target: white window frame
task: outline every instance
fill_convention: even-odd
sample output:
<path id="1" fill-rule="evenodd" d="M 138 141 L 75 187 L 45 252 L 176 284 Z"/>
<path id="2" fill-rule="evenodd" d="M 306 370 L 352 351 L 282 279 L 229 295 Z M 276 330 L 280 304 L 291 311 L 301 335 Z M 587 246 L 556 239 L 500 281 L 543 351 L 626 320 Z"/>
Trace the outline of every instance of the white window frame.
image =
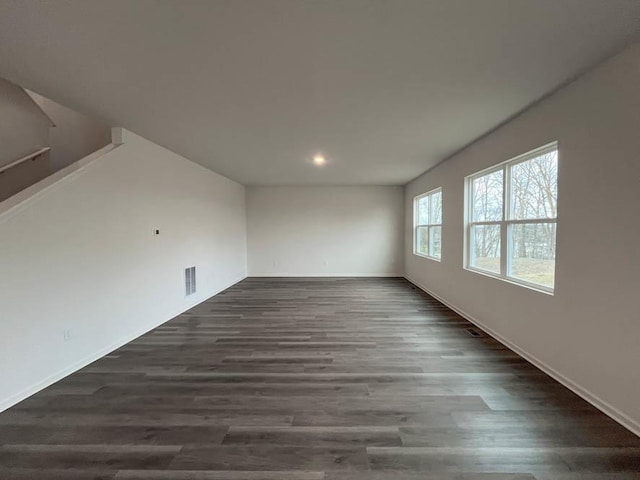
<path id="1" fill-rule="evenodd" d="M 432 196 L 438 193 L 442 194 L 442 188 L 438 187 L 425 193 L 415 196 L 413 200 L 413 251 L 414 255 L 440 262 L 441 262 L 442 250 L 442 224 L 443 216 L 441 211 L 440 215 L 441 219 L 441 223 L 431 223 L 431 196 Z M 418 224 L 419 216 L 417 207 L 419 200 L 424 198 L 428 198 L 429 200 L 427 206 L 429 214 L 429 223 L 425 224 Z M 428 232 L 429 245 L 427 254 L 418 251 L 418 227 L 426 227 Z M 431 231 L 433 227 L 440 227 L 441 237 L 441 253 L 439 257 L 437 256 L 431 255 L 433 245 Z M 443 201 L 441 195 L 441 210 L 443 210 Z"/>
<path id="2" fill-rule="evenodd" d="M 493 166 L 465 177 L 465 237 L 464 268 L 469 271 L 488 276 L 545 293 L 553 295 L 555 285 L 552 287 L 530 282 L 508 275 L 512 259 L 512 237 L 509 233 L 512 225 L 521 224 L 550 223 L 557 223 L 557 216 L 554 218 L 510 219 L 511 201 L 511 168 L 516 165 L 553 151 L 557 151 L 559 160 L 558 142 L 553 142 Z M 498 171 L 503 171 L 503 198 L 502 219 L 494 221 L 481 221 L 473 222 L 473 180 Z M 486 225 L 500 225 L 500 273 L 493 272 L 475 267 L 471 265 L 473 242 L 471 233 L 473 226 L 483 226 Z"/>

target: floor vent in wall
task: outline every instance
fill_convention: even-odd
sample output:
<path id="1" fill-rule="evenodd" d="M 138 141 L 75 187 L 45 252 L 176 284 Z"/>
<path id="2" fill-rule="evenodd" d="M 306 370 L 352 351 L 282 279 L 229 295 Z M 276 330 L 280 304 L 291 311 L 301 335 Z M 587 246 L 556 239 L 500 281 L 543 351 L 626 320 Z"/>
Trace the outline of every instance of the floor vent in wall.
<path id="1" fill-rule="evenodd" d="M 466 330 L 469 334 L 470 335 L 474 337 L 482 337 L 483 335 L 477 330 L 473 328 L 467 328 Z"/>
<path id="2" fill-rule="evenodd" d="M 196 293 L 196 267 L 194 266 L 185 269 L 185 290 L 187 296 Z"/>

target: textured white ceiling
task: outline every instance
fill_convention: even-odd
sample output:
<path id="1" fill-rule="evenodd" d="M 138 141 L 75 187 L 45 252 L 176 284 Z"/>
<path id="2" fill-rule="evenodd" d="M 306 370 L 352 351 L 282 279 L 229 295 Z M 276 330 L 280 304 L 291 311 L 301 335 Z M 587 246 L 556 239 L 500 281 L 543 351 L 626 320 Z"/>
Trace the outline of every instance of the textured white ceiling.
<path id="1" fill-rule="evenodd" d="M 0 0 L 0 75 L 76 109 L 127 128 L 213 170 L 245 184 L 404 184 L 561 84 L 622 48 L 640 28 L 640 0 L 227 0 L 223 1 L 95 0 L 62 1 Z M 330 163 L 320 170 L 309 163 L 311 156 L 321 149 Z"/>

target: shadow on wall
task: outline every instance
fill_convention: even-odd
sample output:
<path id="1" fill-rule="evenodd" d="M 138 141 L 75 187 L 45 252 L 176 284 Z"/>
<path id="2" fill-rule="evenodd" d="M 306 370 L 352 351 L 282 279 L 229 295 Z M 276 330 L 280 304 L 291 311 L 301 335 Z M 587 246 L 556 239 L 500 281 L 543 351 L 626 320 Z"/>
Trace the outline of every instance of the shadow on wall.
<path id="1" fill-rule="evenodd" d="M 50 154 L 51 174 L 79 160 L 101 148 L 111 142 L 111 127 L 105 123 L 86 116 L 33 92 L 26 90 L 27 93 L 33 100 L 51 120 L 55 126 L 50 129 L 50 142 L 51 150 Z"/>
<path id="2" fill-rule="evenodd" d="M 83 115 L 22 87 L 0 78 L 0 202 L 45 178 L 50 175 L 98 150 L 111 142 L 111 128 L 107 124 Z"/>

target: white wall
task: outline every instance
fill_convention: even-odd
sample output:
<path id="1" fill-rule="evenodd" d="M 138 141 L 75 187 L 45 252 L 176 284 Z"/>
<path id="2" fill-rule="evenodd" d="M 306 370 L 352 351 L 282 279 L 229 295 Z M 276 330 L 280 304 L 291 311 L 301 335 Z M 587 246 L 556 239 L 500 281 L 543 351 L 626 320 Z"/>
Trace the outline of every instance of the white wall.
<path id="1" fill-rule="evenodd" d="M 128 132 L 124 132 L 124 143 L 78 169 L 74 164 L 56 175 L 64 177 L 46 188 L 37 185 L 0 204 L 0 378 L 0 411 L 10 405 L 242 279 L 246 276 L 246 232 L 244 187 Z M 197 266 L 198 293 L 186 299 L 184 292 L 184 267 Z M 64 330 L 70 330 L 70 340 L 64 341 Z M 160 236 L 152 235 L 155 228 L 160 229 Z M 33 196 L 15 205 L 28 194 Z M 50 176 L 42 185 L 52 181 Z"/>
<path id="2" fill-rule="evenodd" d="M 101 121 L 88 117 L 55 102 L 34 92 L 27 92 L 56 125 L 50 129 L 50 144 L 51 148 L 50 157 L 51 172 L 54 172 L 84 157 L 110 143 L 111 139 L 111 128 Z"/>
<path id="3" fill-rule="evenodd" d="M 49 153 L 48 151 L 8 168 L 0 173 L 0 202 L 14 195 L 22 190 L 47 177 L 50 173 L 50 168 Z"/>
<path id="4" fill-rule="evenodd" d="M 21 87 L 5 80 L 0 77 L 0 166 L 6 165 L 43 147 L 49 146 L 49 129 L 51 122 Z"/>
<path id="5" fill-rule="evenodd" d="M 249 274 L 255 276 L 397 276 L 403 273 L 402 247 L 403 243 L 403 187 L 374 186 L 370 187 L 247 187 L 247 218 Z"/>
<path id="6" fill-rule="evenodd" d="M 566 87 L 406 186 L 405 204 L 406 238 L 405 244 L 406 276 L 485 326 L 631 428 L 640 433 L 640 333 L 640 212 L 640 45 L 636 44 L 586 76 Z M 554 140 L 559 141 L 559 205 L 555 296 L 551 296 L 464 270 L 463 265 L 463 200 L 465 176 Z M 436 187 L 442 187 L 444 220 L 442 262 L 438 263 L 412 255 L 412 197 Z"/>

